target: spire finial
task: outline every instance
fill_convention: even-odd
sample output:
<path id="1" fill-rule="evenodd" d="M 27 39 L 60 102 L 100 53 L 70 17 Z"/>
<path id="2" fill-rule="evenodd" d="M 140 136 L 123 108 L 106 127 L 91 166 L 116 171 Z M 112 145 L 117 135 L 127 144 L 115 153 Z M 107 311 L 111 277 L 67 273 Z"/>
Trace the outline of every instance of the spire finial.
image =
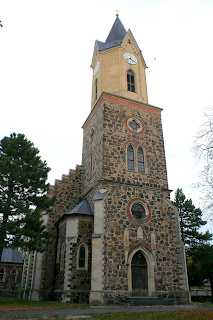
<path id="1" fill-rule="evenodd" d="M 120 16 L 119 15 L 119 10 L 114 10 L 118 13 L 116 13 L 116 17 Z"/>

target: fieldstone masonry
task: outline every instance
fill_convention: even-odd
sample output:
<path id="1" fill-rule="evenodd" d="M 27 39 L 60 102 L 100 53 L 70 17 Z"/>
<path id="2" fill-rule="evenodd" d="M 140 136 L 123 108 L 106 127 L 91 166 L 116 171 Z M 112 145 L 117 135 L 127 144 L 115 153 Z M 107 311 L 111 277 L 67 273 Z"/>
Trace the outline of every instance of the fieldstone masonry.
<path id="1" fill-rule="evenodd" d="M 42 300 L 52 298 L 65 302 L 77 302 L 88 301 L 92 304 L 118 303 L 132 296 L 141 295 L 157 297 L 171 298 L 177 303 L 189 303 L 189 296 L 184 248 L 180 236 L 179 218 L 177 210 L 171 203 L 168 185 L 161 117 L 161 109 L 148 104 L 145 84 L 145 62 L 130 30 L 126 32 L 118 17 L 117 17 L 106 43 L 96 42 L 93 58 L 92 67 L 95 71 L 93 75 L 96 86 L 98 100 L 92 100 L 92 109 L 83 126 L 84 133 L 83 140 L 82 166 L 77 166 L 75 171 L 70 171 L 68 176 L 63 176 L 61 181 L 57 180 L 55 186 L 50 189 L 50 196 L 57 196 L 54 208 L 48 217 L 47 226 L 55 235 L 55 242 L 49 246 L 42 258 L 41 281 L 39 296 Z M 139 92 L 125 90 L 126 75 L 129 69 L 133 75 L 140 74 L 134 78 Z M 96 78 L 106 75 L 106 79 L 102 79 L 107 88 L 112 88 L 112 92 L 98 91 Z M 116 79 L 107 74 L 113 71 L 109 67 L 111 62 L 121 64 L 115 67 L 119 74 Z M 133 54 L 137 62 L 132 63 L 123 58 L 123 52 L 128 51 L 127 56 Z M 143 170 L 139 165 L 139 150 L 142 154 Z M 132 153 L 128 155 L 129 145 Z M 107 84 L 108 77 L 112 83 Z M 30 280 L 31 270 L 27 276 Z M 118 92 L 113 92 L 115 86 Z M 128 165 L 131 160 L 132 168 Z"/>

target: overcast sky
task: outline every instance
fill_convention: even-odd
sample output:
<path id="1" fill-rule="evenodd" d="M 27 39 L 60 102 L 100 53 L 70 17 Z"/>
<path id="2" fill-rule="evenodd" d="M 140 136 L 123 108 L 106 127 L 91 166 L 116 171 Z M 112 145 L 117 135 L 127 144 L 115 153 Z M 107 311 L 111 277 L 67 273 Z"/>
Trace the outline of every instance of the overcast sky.
<path id="1" fill-rule="evenodd" d="M 49 181 L 52 185 L 55 179 L 60 179 L 62 174 L 68 174 L 69 169 L 74 169 L 77 164 L 81 164 L 83 124 L 90 111 L 92 75 L 91 62 L 95 40 L 105 41 L 115 19 L 115 9 L 119 10 L 120 18 L 126 30 L 130 28 L 142 52 L 147 65 L 147 80 L 149 103 L 164 109 L 162 116 L 169 185 L 170 189 L 182 188 L 187 197 L 191 197 L 197 206 L 200 205 L 199 190 L 191 186 L 198 180 L 197 173 L 200 166 L 192 153 L 194 137 L 203 120 L 201 117 L 206 108 L 213 105 L 213 0 L 173 0 L 117 0 L 99 1 L 45 0 L 0 0 L 0 16 L 3 26 L 0 30 L 0 109 L 1 113 L 0 139 L 13 132 L 25 134 L 41 152 L 41 156 L 52 169 L 49 176 Z"/>

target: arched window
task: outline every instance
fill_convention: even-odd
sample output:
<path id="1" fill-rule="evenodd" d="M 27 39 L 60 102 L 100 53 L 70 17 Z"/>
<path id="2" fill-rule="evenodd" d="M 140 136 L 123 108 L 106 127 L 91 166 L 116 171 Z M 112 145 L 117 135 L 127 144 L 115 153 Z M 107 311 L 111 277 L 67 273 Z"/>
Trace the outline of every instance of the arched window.
<path id="1" fill-rule="evenodd" d="M 61 248 L 61 254 L 60 259 L 61 257 L 60 262 L 60 270 L 64 270 L 65 260 L 64 262 L 65 258 L 65 245 L 63 244 Z"/>
<path id="2" fill-rule="evenodd" d="M 127 87 L 128 91 L 135 92 L 135 84 L 134 73 L 130 70 L 128 70 L 127 73 Z"/>
<path id="3" fill-rule="evenodd" d="M 85 271 L 88 267 L 88 247 L 84 244 L 83 244 L 79 246 L 77 254 L 77 268 L 80 269 L 85 269 Z"/>
<path id="4" fill-rule="evenodd" d="M 128 170 L 130 170 L 134 171 L 134 150 L 132 146 L 130 145 L 129 144 L 127 151 L 127 158 L 128 166 Z"/>
<path id="5" fill-rule="evenodd" d="M 92 178 L 93 170 L 92 171 L 93 167 L 93 158 L 92 153 L 90 157 L 89 168 L 89 179 L 91 179 Z"/>
<path id="6" fill-rule="evenodd" d="M 79 268 L 85 268 L 85 247 L 83 246 L 81 246 L 79 252 Z"/>
<path id="7" fill-rule="evenodd" d="M 18 274 L 18 270 L 15 268 L 14 267 L 11 271 L 11 275 L 10 273 L 11 278 L 11 282 L 16 283 L 17 281 Z"/>
<path id="8" fill-rule="evenodd" d="M 57 250 L 56 263 L 59 263 L 60 257 L 60 250 L 61 248 L 60 243 L 60 239 L 58 239 Z"/>
<path id="9" fill-rule="evenodd" d="M 138 168 L 138 172 L 144 172 L 144 156 L 143 149 L 140 147 L 139 146 L 137 153 Z"/>
<path id="10" fill-rule="evenodd" d="M 97 99 L 98 89 L 98 80 L 96 77 L 95 82 L 94 95 L 94 101 L 98 100 Z"/>
<path id="11" fill-rule="evenodd" d="M 3 268 L 0 268 L 0 282 L 5 282 L 6 272 L 5 268 L 1 267 Z"/>

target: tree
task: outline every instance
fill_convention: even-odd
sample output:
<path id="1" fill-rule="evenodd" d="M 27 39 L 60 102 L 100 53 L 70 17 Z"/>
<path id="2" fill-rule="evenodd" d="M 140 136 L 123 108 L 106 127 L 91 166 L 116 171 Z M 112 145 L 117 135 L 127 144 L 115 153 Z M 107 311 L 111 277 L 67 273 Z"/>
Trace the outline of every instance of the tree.
<path id="1" fill-rule="evenodd" d="M 205 233 L 199 232 L 200 226 L 206 225 L 207 221 L 202 220 L 202 212 L 200 208 L 196 208 L 193 204 L 191 199 L 186 199 L 182 189 L 177 189 L 175 196 L 175 201 L 172 203 L 178 208 L 180 219 L 180 224 L 181 234 L 182 240 L 187 250 L 199 244 L 204 244 L 208 242 L 208 241 L 212 239 L 212 235 L 207 230 Z"/>
<path id="2" fill-rule="evenodd" d="M 175 201 L 172 203 L 178 208 L 180 220 L 181 237 L 186 249 L 186 253 L 188 274 L 189 285 L 203 285 L 204 279 L 209 279 L 211 286 L 212 291 L 213 289 L 213 247 L 208 243 L 212 239 L 212 235 L 207 230 L 205 233 L 199 232 L 200 226 L 206 225 L 207 221 L 202 220 L 202 212 L 200 208 L 196 208 L 193 204 L 191 199 L 186 199 L 186 197 L 181 189 L 177 189 L 175 196 Z"/>
<path id="3" fill-rule="evenodd" d="M 38 154 L 39 150 L 34 147 L 33 143 L 26 138 L 25 135 L 13 133 L 8 137 L 4 137 L 0 142 L 0 258 L 2 253 L 3 248 L 9 246 L 14 247 L 18 247 L 32 251 L 36 250 L 40 252 L 44 250 L 46 244 L 51 241 L 51 235 L 44 227 L 41 212 L 49 209 L 54 200 L 47 197 L 48 184 L 46 182 L 49 170 L 51 169 L 47 166 L 46 161 L 42 161 Z"/>
<path id="4" fill-rule="evenodd" d="M 206 208 L 208 209 L 213 207 L 213 106 L 208 108 L 204 115 L 204 121 L 197 135 L 195 140 L 194 147 L 195 153 L 199 160 L 202 160 L 204 164 L 203 169 L 200 174 L 200 178 L 197 184 L 198 187 L 201 187 L 204 194 L 203 200 Z"/>
<path id="5" fill-rule="evenodd" d="M 189 279 L 189 284 L 192 285 L 200 285 L 202 284 L 204 280 L 208 279 L 210 282 L 212 294 L 213 292 L 213 246 L 208 244 L 204 244 L 193 247 L 190 251 L 190 256 L 187 260 L 188 273 Z M 212 295 L 212 304 L 213 302 L 213 293 Z"/>

